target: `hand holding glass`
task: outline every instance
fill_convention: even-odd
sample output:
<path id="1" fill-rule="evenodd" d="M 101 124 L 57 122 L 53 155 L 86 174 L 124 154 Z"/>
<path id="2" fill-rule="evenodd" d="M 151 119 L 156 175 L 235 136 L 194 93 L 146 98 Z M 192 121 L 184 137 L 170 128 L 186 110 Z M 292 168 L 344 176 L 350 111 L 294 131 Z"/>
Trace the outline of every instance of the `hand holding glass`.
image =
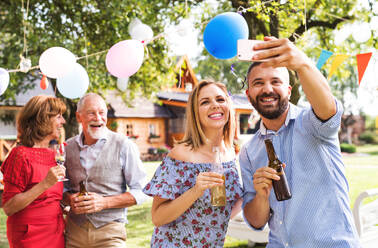
<path id="1" fill-rule="evenodd" d="M 225 183 L 223 183 L 223 185 L 215 186 L 211 188 L 211 204 L 214 206 L 219 206 L 217 207 L 225 206 L 226 204 L 226 196 Z M 211 170 L 213 172 L 215 172 L 222 175 L 222 179 L 225 181 L 225 179 L 223 167 L 220 156 L 220 152 L 219 147 L 213 147 L 213 151 L 215 154 L 215 161 L 216 162 L 212 163 Z"/>
<path id="2" fill-rule="evenodd" d="M 65 161 L 65 157 L 66 157 L 64 144 L 56 144 L 55 147 L 55 159 L 57 164 L 65 169 L 64 165 Z M 61 178 L 60 177 L 58 181 L 68 181 L 68 179 L 64 177 Z"/>

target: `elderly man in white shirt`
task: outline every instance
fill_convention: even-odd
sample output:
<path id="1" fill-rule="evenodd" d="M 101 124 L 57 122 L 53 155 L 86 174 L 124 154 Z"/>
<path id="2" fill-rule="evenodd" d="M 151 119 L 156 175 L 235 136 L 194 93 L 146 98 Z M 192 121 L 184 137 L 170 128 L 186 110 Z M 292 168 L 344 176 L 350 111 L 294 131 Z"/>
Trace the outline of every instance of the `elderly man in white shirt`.
<path id="1" fill-rule="evenodd" d="M 127 220 L 127 207 L 137 204 L 141 204 L 146 198 L 142 191 L 145 181 L 145 173 L 142 168 L 142 164 L 137 146 L 125 136 L 111 131 L 106 128 L 107 118 L 107 108 L 103 98 L 93 92 L 82 97 L 78 104 L 76 115 L 78 122 L 82 124 L 82 133 L 68 140 L 66 150 L 66 175 L 69 180 L 65 184 L 64 202 L 70 205 L 70 211 L 67 216 L 66 231 L 66 247 L 125 247 L 126 233 L 124 224 Z M 83 180 L 89 194 L 79 197 L 79 185 Z"/>

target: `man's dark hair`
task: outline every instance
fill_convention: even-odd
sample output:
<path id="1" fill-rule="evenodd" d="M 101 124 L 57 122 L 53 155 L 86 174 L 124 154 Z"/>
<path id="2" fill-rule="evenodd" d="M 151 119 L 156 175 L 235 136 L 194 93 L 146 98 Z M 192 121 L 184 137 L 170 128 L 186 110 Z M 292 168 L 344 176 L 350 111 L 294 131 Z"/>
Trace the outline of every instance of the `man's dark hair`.
<path id="1" fill-rule="evenodd" d="M 257 66 L 263 63 L 261 62 L 252 62 L 249 67 L 247 71 L 246 77 L 245 80 L 247 85 L 247 89 L 249 85 L 248 78 L 248 77 L 252 69 Z"/>

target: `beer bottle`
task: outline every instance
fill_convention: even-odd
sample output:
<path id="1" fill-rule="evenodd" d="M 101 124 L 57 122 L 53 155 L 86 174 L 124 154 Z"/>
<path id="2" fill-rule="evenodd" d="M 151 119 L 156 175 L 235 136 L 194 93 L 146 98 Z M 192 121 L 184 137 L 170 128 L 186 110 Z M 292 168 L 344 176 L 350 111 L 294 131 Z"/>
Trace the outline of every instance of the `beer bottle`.
<path id="1" fill-rule="evenodd" d="M 86 188 L 84 184 L 84 181 L 82 181 L 78 184 L 80 185 L 80 190 L 78 196 L 84 196 L 88 195 L 88 190 L 87 192 Z"/>
<path id="2" fill-rule="evenodd" d="M 291 194 L 290 190 L 284 170 L 282 162 L 279 160 L 276 154 L 271 140 L 269 139 L 265 139 L 265 143 L 268 156 L 269 160 L 269 167 L 275 169 L 277 172 L 277 174 L 280 178 L 280 180 L 272 180 L 274 190 L 276 198 L 278 201 L 282 201 L 287 200 L 291 198 Z"/>
<path id="3" fill-rule="evenodd" d="M 216 186 L 211 188 L 211 204 L 214 206 L 225 206 L 226 204 L 226 194 L 225 185 L 223 182 L 223 185 Z M 215 154 L 215 161 L 212 165 L 211 171 L 214 172 L 221 174 L 224 181 L 225 183 L 225 178 L 223 168 L 223 166 L 221 162 L 220 155 L 219 147 L 215 147 L 214 146 L 213 151 Z"/>

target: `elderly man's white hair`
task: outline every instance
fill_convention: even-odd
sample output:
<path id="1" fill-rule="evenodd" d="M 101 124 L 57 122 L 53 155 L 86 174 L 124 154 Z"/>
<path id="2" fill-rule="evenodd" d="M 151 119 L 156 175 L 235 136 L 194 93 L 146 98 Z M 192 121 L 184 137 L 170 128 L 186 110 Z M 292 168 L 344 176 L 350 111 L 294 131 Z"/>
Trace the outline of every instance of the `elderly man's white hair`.
<path id="1" fill-rule="evenodd" d="M 80 112 L 83 108 L 85 104 L 85 100 L 88 98 L 97 98 L 102 101 L 106 106 L 106 104 L 103 98 L 99 95 L 95 93 L 88 93 L 86 94 L 82 97 L 80 99 L 77 105 L 77 112 Z"/>

